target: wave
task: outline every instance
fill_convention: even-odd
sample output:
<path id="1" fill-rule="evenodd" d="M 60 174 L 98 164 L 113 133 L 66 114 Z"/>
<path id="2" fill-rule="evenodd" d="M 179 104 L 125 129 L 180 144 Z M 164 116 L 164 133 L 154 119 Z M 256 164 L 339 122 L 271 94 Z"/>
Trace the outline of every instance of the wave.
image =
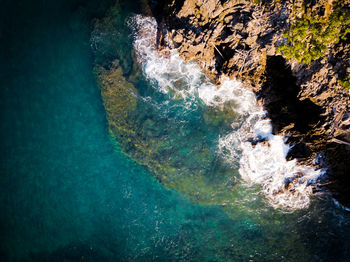
<path id="1" fill-rule="evenodd" d="M 304 208 L 309 205 L 313 187 L 325 170 L 316 170 L 312 167 L 298 165 L 296 160 L 287 161 L 286 156 L 290 148 L 285 142 L 282 136 L 273 135 L 271 121 L 266 118 L 266 113 L 257 102 L 255 94 L 236 80 L 227 79 L 221 79 L 223 84 L 219 87 L 209 81 L 196 63 L 185 63 L 180 57 L 176 50 L 171 50 L 168 57 L 159 56 L 156 46 L 157 24 L 154 18 L 136 15 L 130 19 L 129 24 L 135 31 L 134 48 L 138 62 L 142 66 L 144 75 L 158 91 L 169 95 L 170 99 L 182 99 L 184 106 L 200 102 L 208 107 L 215 108 L 219 110 L 228 105 L 239 116 L 232 121 L 230 134 L 218 138 L 218 154 L 232 164 L 232 166 L 239 165 L 239 173 L 242 179 L 248 184 L 260 184 L 263 192 L 271 205 L 276 208 L 280 207 L 291 210 Z"/>

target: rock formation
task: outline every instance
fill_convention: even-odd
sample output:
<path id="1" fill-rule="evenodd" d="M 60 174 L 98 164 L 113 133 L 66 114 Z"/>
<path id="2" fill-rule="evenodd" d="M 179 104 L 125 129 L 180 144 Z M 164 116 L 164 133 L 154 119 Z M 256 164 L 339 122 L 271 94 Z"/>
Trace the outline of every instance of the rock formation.
<path id="1" fill-rule="evenodd" d="M 302 0 L 260 1 L 238 0 L 231 1 L 223 0 L 174 0 L 167 3 L 163 1 L 150 1 L 150 6 L 159 23 L 158 36 L 158 47 L 160 54 L 166 54 L 171 49 L 176 49 L 184 60 L 197 62 L 210 78 L 219 85 L 221 76 L 239 79 L 247 86 L 253 89 L 266 109 L 274 127 L 274 132 L 289 137 L 288 142 L 294 146 L 288 155 L 288 159 L 297 158 L 300 163 L 305 163 L 321 168 L 328 167 L 329 180 L 326 184 L 328 188 L 340 202 L 348 206 L 350 205 L 350 95 L 342 79 L 349 79 L 350 67 L 350 38 L 348 34 L 338 41 L 330 42 L 322 56 L 308 63 L 300 63 L 297 59 L 285 58 L 278 48 L 288 41 L 284 35 L 290 28 L 292 23 L 298 20 L 301 16 L 298 10 L 301 9 L 310 16 L 317 14 L 317 18 L 328 19 L 335 10 L 341 10 L 345 15 L 349 15 L 350 6 L 349 1 L 341 1 L 324 0 L 320 1 Z"/>

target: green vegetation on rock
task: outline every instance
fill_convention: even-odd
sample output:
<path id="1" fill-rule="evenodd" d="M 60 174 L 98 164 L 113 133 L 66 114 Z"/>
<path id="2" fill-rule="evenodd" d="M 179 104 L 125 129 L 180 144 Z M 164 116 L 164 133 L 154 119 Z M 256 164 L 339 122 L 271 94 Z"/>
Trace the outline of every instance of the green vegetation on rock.
<path id="1" fill-rule="evenodd" d="M 341 7 L 341 5 L 334 3 L 333 8 L 327 3 L 325 6 L 325 11 L 323 15 L 319 15 L 313 11 L 309 10 L 304 6 L 300 9 L 295 8 L 293 11 L 292 17 L 295 21 L 290 24 L 289 30 L 284 35 L 288 43 L 280 45 L 278 49 L 286 59 L 294 59 L 298 62 L 308 64 L 321 57 L 325 57 L 330 46 L 336 44 L 341 40 L 345 40 L 350 32 L 350 16 L 349 11 Z"/>
<path id="2" fill-rule="evenodd" d="M 344 79 L 340 79 L 339 82 L 346 90 L 350 90 L 350 76 L 346 76 Z"/>

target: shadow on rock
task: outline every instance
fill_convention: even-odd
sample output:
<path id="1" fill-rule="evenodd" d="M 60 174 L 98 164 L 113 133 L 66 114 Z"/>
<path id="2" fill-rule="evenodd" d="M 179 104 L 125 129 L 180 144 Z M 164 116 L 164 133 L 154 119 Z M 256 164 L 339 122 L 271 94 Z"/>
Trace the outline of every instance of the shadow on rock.
<path id="1" fill-rule="evenodd" d="M 269 56 L 267 59 L 266 82 L 261 91 L 258 97 L 264 100 L 264 104 L 269 113 L 269 117 L 271 118 L 274 130 L 274 133 L 279 133 L 289 126 L 293 124 L 292 130 L 301 134 L 305 134 L 324 120 L 323 119 L 321 107 L 316 105 L 308 99 L 302 100 L 302 101 L 298 99 L 298 94 L 300 89 L 296 84 L 296 79 L 293 75 L 291 70 L 286 66 L 284 58 L 281 56 Z"/>

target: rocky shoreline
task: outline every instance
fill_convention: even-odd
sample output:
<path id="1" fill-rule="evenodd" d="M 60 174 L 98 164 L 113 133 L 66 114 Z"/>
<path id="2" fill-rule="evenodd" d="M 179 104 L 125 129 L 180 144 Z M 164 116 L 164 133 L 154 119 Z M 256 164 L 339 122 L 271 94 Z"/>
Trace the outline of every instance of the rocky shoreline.
<path id="1" fill-rule="evenodd" d="M 209 78 L 220 86 L 220 79 L 224 76 L 238 79 L 255 92 L 260 102 L 266 109 L 273 124 L 274 133 L 286 136 L 289 144 L 294 145 L 288 155 L 288 159 L 297 159 L 299 163 L 311 165 L 317 168 L 328 168 L 328 181 L 314 189 L 330 191 L 337 200 L 346 206 L 350 206 L 350 91 L 345 89 L 340 80 L 350 74 L 350 36 L 330 45 L 324 55 L 308 64 L 298 62 L 294 59 L 285 58 L 277 48 L 286 42 L 284 34 L 289 28 L 291 23 L 296 19 L 294 9 L 305 8 L 314 12 L 319 12 L 321 16 L 333 11 L 334 1 L 273 1 L 259 1 L 237 0 L 233 1 L 217 0 L 174 0 L 168 4 L 164 1 L 149 1 L 151 11 L 158 21 L 158 50 L 161 55 L 167 55 L 170 49 L 176 49 L 185 61 L 194 61 L 205 71 Z M 350 11 L 349 1 L 342 1 L 341 10 Z"/>

